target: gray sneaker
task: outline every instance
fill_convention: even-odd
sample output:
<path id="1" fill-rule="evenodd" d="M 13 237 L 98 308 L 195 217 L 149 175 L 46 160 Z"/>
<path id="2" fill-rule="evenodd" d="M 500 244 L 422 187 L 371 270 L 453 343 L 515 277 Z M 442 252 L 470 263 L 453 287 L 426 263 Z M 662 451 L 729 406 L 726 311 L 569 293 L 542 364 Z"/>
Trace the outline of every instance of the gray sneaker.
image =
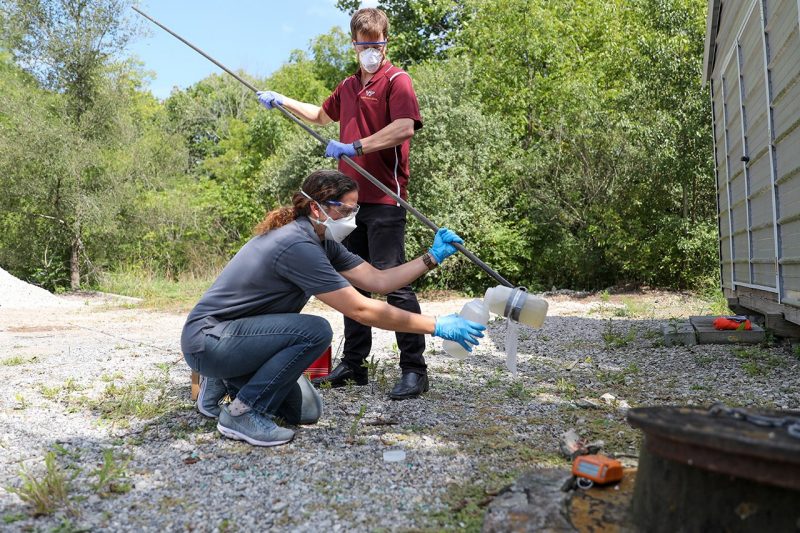
<path id="1" fill-rule="evenodd" d="M 237 416 L 232 416 L 227 406 L 222 406 L 217 427 L 224 436 L 236 440 L 242 440 L 256 446 L 274 446 L 284 444 L 292 440 L 294 436 L 294 431 L 279 426 L 269 418 L 259 414 L 252 410 Z"/>
<path id="2" fill-rule="evenodd" d="M 218 418 L 220 414 L 220 401 L 224 398 L 227 393 L 227 389 L 222 379 L 201 376 L 200 381 L 200 388 L 196 404 L 199 412 L 207 417 L 214 418 Z"/>
<path id="3" fill-rule="evenodd" d="M 300 387 L 302 394 L 302 402 L 300 418 L 299 424 L 314 424 L 323 416 L 323 402 L 319 393 L 305 374 L 301 374 L 300 378 L 297 381 Z"/>

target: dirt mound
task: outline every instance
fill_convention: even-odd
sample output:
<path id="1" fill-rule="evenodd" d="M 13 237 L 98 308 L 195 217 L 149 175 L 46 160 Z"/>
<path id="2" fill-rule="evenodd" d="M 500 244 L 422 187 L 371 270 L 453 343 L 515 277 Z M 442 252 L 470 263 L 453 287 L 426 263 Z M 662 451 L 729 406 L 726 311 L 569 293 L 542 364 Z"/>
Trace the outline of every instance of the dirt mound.
<path id="1" fill-rule="evenodd" d="M 0 268 L 0 309 L 33 309 L 49 307 L 75 307 L 76 303 L 61 298 L 40 287 L 25 282 L 8 273 L 5 269 Z"/>

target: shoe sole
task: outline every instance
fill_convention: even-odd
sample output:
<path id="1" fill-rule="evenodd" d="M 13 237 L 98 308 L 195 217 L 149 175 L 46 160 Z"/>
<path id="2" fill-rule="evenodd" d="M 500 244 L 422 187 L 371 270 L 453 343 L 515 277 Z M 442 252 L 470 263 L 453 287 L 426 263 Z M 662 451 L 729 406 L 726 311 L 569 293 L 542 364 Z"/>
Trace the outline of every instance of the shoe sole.
<path id="1" fill-rule="evenodd" d="M 262 441 L 255 439 L 229 428 L 225 427 L 218 423 L 217 426 L 218 431 L 224 436 L 234 440 L 245 441 L 252 445 L 265 447 L 276 446 L 288 443 L 292 440 L 294 436 L 286 440 Z"/>
<path id="2" fill-rule="evenodd" d="M 202 405 L 202 399 L 207 389 L 207 379 L 203 379 L 198 396 L 198 399 L 196 403 L 196 407 L 201 414 L 209 418 L 216 419 L 219 417 L 219 412 L 216 414 L 210 412 L 204 409 Z"/>

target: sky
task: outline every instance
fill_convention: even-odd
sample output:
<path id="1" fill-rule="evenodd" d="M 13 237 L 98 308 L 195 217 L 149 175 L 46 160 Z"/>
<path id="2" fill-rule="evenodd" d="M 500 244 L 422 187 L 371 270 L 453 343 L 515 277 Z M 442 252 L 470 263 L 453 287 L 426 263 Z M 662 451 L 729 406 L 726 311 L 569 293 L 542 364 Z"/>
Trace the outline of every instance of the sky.
<path id="1" fill-rule="evenodd" d="M 252 0 L 143 0 L 138 5 L 139 9 L 199 48 L 233 71 L 243 69 L 253 76 L 266 77 L 288 60 L 290 52 L 295 49 L 307 50 L 312 38 L 337 26 L 349 33 L 349 16 L 335 8 L 335 0 L 256 1 Z M 183 89 L 213 73 L 223 73 L 217 66 L 159 27 L 132 11 L 132 17 L 140 20 L 148 33 L 130 46 L 129 51 L 143 61 L 145 70 L 154 72 L 155 78 L 150 81 L 150 91 L 160 99 L 166 98 L 175 86 Z M 376 1 L 364 1 L 362 7 L 375 5 Z"/>

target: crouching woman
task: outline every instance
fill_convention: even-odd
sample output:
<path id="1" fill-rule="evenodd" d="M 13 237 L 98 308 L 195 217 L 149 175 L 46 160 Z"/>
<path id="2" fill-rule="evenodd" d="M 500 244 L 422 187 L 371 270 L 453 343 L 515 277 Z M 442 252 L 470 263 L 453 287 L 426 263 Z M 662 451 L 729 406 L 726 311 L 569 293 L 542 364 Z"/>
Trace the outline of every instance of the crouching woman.
<path id="1" fill-rule="evenodd" d="M 295 432 L 274 423 L 278 416 L 291 424 L 315 422 L 321 413 L 321 401 L 301 373 L 331 344 L 332 330 L 325 318 L 299 313 L 312 295 L 352 319 L 366 325 L 394 331 L 427 334 L 458 342 L 470 351 L 482 335 L 483 325 L 462 319 L 455 314 L 437 318 L 408 312 L 362 295 L 354 288 L 384 294 L 409 284 L 456 251 L 453 243 L 464 242 L 453 232 L 442 227 L 436 234 L 433 245 L 425 255 L 388 270 L 378 270 L 339 243 L 356 227 L 355 216 L 358 211 L 358 184 L 338 171 L 324 170 L 310 174 L 292 200 L 293 205 L 269 212 L 256 229 L 256 235 L 240 249 L 190 313 L 182 331 L 181 344 L 186 363 L 203 377 L 197 406 L 204 415 L 218 418 L 218 430 L 225 436 L 259 446 L 273 446 L 290 442 Z M 228 405 L 219 406 L 220 399 L 227 393 L 235 399 Z"/>

